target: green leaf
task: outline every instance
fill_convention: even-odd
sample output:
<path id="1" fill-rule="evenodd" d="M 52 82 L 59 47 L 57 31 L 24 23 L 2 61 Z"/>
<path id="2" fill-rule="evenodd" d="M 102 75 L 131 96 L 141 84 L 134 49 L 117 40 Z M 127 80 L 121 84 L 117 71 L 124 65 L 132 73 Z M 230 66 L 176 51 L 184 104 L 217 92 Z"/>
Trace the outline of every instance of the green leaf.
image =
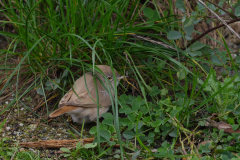
<path id="1" fill-rule="evenodd" d="M 148 135 L 149 138 L 154 138 L 155 136 L 156 135 L 152 132 L 151 131 Z"/>
<path id="2" fill-rule="evenodd" d="M 233 124 L 232 127 L 233 130 L 237 130 L 239 128 L 239 124 Z"/>
<path id="3" fill-rule="evenodd" d="M 2 128 L 5 124 L 7 120 L 8 119 L 4 119 L 1 123 L 0 125 L 0 129 L 3 129 Z M 1 131 L 2 130 L 0 130 L 0 131 Z"/>
<path id="4" fill-rule="evenodd" d="M 192 23 L 195 25 L 196 25 L 203 19 L 201 18 L 196 20 Z"/>
<path id="5" fill-rule="evenodd" d="M 40 95 L 44 95 L 44 92 L 41 87 L 40 87 L 36 89 L 37 93 Z"/>
<path id="6" fill-rule="evenodd" d="M 113 134 L 115 130 L 114 126 L 112 125 L 113 126 L 109 126 L 108 130 L 109 130 L 111 134 Z"/>
<path id="7" fill-rule="evenodd" d="M 168 94 L 168 90 L 165 88 L 164 87 L 161 91 L 161 95 L 164 96 Z"/>
<path id="8" fill-rule="evenodd" d="M 124 103 L 125 105 L 127 98 L 128 100 L 128 98 L 126 94 L 122 94 L 119 99 L 122 104 Z"/>
<path id="9" fill-rule="evenodd" d="M 148 117 L 144 117 L 143 120 L 145 123 L 149 122 L 151 118 L 149 115 Z"/>
<path id="10" fill-rule="evenodd" d="M 65 148 L 60 148 L 60 150 L 64 152 L 71 153 L 71 151 L 69 149 Z"/>
<path id="11" fill-rule="evenodd" d="M 134 112 L 131 108 L 127 108 L 129 109 L 126 109 L 125 114 L 128 114 L 126 115 L 133 113 Z"/>
<path id="12" fill-rule="evenodd" d="M 150 19 L 154 21 L 155 21 L 160 19 L 158 13 L 158 11 L 156 10 L 154 10 L 154 14 L 152 18 Z"/>
<path id="13" fill-rule="evenodd" d="M 231 104 L 227 106 L 227 111 L 234 111 L 234 107 L 235 108 L 233 104 Z"/>
<path id="14" fill-rule="evenodd" d="M 122 108 L 119 109 L 119 113 L 125 113 L 127 109 L 130 109 L 130 107 L 126 105 L 122 105 Z"/>
<path id="15" fill-rule="evenodd" d="M 161 119 L 157 119 L 157 120 L 152 122 L 151 125 L 152 127 L 156 127 L 160 126 L 160 125 L 162 121 Z"/>
<path id="16" fill-rule="evenodd" d="M 232 125 L 235 123 L 234 119 L 232 118 L 227 118 L 227 122 Z"/>
<path id="17" fill-rule="evenodd" d="M 181 12 L 185 13 L 185 6 L 183 1 L 181 0 L 177 0 L 175 4 L 176 4 L 176 6 Z"/>
<path id="18" fill-rule="evenodd" d="M 102 123 L 110 126 L 113 126 L 113 119 L 106 118 L 108 119 L 104 119 Z"/>
<path id="19" fill-rule="evenodd" d="M 190 41 L 191 40 L 194 38 L 187 36 L 185 36 L 186 39 Z"/>
<path id="20" fill-rule="evenodd" d="M 184 27 L 188 27 L 188 26 L 192 25 L 196 18 L 195 19 L 195 15 L 194 18 L 192 15 L 189 20 L 189 18 L 185 20 L 183 24 L 184 24 Z"/>
<path id="21" fill-rule="evenodd" d="M 202 56 L 202 52 L 200 51 L 194 51 L 192 52 L 188 52 L 190 56 L 191 55 L 193 57 L 198 56 Z"/>
<path id="22" fill-rule="evenodd" d="M 171 132 L 170 131 L 169 136 L 174 137 L 178 137 L 177 132 L 177 130 L 175 130 Z"/>
<path id="23" fill-rule="evenodd" d="M 197 2 L 197 9 L 200 11 L 205 9 L 205 8 L 201 3 Z"/>
<path id="24" fill-rule="evenodd" d="M 94 134 L 98 131 L 97 130 L 96 126 L 95 126 L 91 128 L 89 132 L 90 134 Z"/>
<path id="25" fill-rule="evenodd" d="M 95 148 L 97 145 L 97 143 L 92 144 L 94 143 L 92 143 L 88 143 L 90 144 L 86 144 L 82 147 L 87 149 L 91 148 Z"/>
<path id="26" fill-rule="evenodd" d="M 137 119 L 140 120 L 141 119 L 143 114 L 142 113 L 140 110 L 138 113 Z"/>
<path id="27" fill-rule="evenodd" d="M 191 36 L 193 32 L 194 27 L 195 26 L 191 25 L 187 27 L 184 27 L 185 32 L 187 36 L 191 37 Z"/>
<path id="28" fill-rule="evenodd" d="M 236 8 L 240 7 L 240 1 L 238 1 L 234 7 L 235 11 L 236 9 Z"/>
<path id="29" fill-rule="evenodd" d="M 100 130 L 107 130 L 108 128 L 108 126 L 104 124 L 100 124 L 99 127 Z"/>
<path id="30" fill-rule="evenodd" d="M 239 108 L 238 106 L 234 112 L 237 116 L 240 115 L 240 106 Z"/>
<path id="31" fill-rule="evenodd" d="M 214 64 L 215 63 L 222 65 L 221 59 L 220 61 L 219 58 L 215 55 L 211 55 L 211 60 Z"/>
<path id="32" fill-rule="evenodd" d="M 196 51 L 202 49 L 205 45 L 205 44 L 198 41 L 194 43 L 190 46 L 191 51 Z"/>
<path id="33" fill-rule="evenodd" d="M 141 105 L 141 102 L 137 99 L 135 99 L 132 104 L 132 108 L 136 113 L 138 111 Z"/>
<path id="34" fill-rule="evenodd" d="M 181 80 L 186 78 L 187 72 L 183 69 L 181 68 L 177 73 L 177 77 Z"/>
<path id="35" fill-rule="evenodd" d="M 134 132 L 130 130 L 127 130 L 123 132 L 123 136 L 127 139 L 131 139 L 134 138 L 135 134 Z"/>
<path id="36" fill-rule="evenodd" d="M 154 12 L 151 8 L 145 7 L 143 10 L 144 15 L 148 18 L 150 19 L 153 18 Z"/>
<path id="37" fill-rule="evenodd" d="M 76 145 L 76 149 L 78 150 L 81 149 L 81 142 L 78 142 Z"/>
<path id="38" fill-rule="evenodd" d="M 240 64 L 240 56 L 237 56 L 235 60 L 236 63 L 239 64 Z"/>
<path id="39" fill-rule="evenodd" d="M 128 118 L 122 118 L 124 119 L 120 119 L 120 124 L 123 126 L 127 126 L 129 122 L 130 122 Z"/>
<path id="40" fill-rule="evenodd" d="M 135 152 L 132 157 L 132 160 L 136 160 L 139 155 L 141 150 L 140 150 L 136 152 Z"/>
<path id="41" fill-rule="evenodd" d="M 130 121 L 133 122 L 135 121 L 135 116 L 132 114 L 130 114 L 127 116 Z"/>
<path id="42" fill-rule="evenodd" d="M 154 130 L 154 132 L 158 133 L 159 131 L 160 133 L 159 127 L 156 127 Z"/>
<path id="43" fill-rule="evenodd" d="M 200 126 L 205 126 L 206 122 L 207 121 L 199 121 L 198 124 Z"/>
<path id="44" fill-rule="evenodd" d="M 229 157 L 226 155 L 222 154 L 221 157 L 222 160 L 229 160 Z"/>
<path id="45" fill-rule="evenodd" d="M 150 20 L 150 19 L 146 21 L 149 26 L 153 26 L 154 24 L 154 20 Z"/>
<path id="46" fill-rule="evenodd" d="M 208 5 L 207 6 L 214 11 L 216 10 L 216 7 L 212 4 L 208 3 Z"/>
<path id="47" fill-rule="evenodd" d="M 103 117 L 106 119 L 112 119 L 113 121 L 113 115 L 112 114 L 108 112 L 109 113 L 106 113 L 102 114 L 102 118 Z"/>
<path id="48" fill-rule="evenodd" d="M 178 39 L 182 38 L 182 36 L 180 32 L 176 31 L 171 31 L 167 34 L 167 38 L 170 40 Z"/>
<path id="49" fill-rule="evenodd" d="M 67 75 L 69 71 L 68 69 L 65 69 L 61 77 L 61 79 Z"/>
<path id="50" fill-rule="evenodd" d="M 144 123 L 143 122 L 139 122 L 138 125 L 138 130 L 142 127 Z M 136 127 L 135 125 L 134 131 L 136 131 Z"/>
<path id="51" fill-rule="evenodd" d="M 133 122 L 129 122 L 128 125 L 128 130 L 130 130 L 134 128 L 134 126 L 135 126 Z"/>
<path id="52" fill-rule="evenodd" d="M 110 131 L 106 130 L 100 130 L 100 136 L 107 140 L 108 142 L 110 140 L 111 136 L 111 135 Z"/>

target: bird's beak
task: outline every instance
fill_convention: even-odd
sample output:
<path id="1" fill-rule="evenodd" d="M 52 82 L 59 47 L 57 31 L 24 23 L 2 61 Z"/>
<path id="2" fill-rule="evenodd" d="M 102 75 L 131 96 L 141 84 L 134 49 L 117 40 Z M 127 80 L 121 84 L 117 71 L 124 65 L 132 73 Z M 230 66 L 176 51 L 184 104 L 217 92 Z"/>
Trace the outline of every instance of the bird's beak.
<path id="1" fill-rule="evenodd" d="M 121 76 L 116 79 L 119 80 L 120 80 L 125 78 L 129 76 Z"/>

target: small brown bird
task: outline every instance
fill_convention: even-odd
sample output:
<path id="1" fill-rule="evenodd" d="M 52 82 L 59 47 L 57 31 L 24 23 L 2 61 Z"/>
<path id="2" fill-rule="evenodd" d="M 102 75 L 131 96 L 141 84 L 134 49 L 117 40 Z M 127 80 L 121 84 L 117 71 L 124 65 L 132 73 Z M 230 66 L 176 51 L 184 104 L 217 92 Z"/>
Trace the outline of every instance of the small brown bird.
<path id="1" fill-rule="evenodd" d="M 49 115 L 49 118 L 53 118 L 57 117 L 66 113 L 70 114 L 74 122 L 81 124 L 83 123 L 85 118 L 85 123 L 88 123 L 96 120 L 97 116 L 97 100 L 95 84 L 94 82 L 93 75 L 91 72 L 87 72 L 86 74 L 85 72 L 85 76 L 86 77 L 82 76 L 78 79 L 76 81 L 73 86 L 74 92 L 71 88 L 60 101 L 58 106 L 59 108 Z M 104 65 L 95 65 L 100 69 L 101 69 L 104 74 L 108 79 L 110 83 L 108 83 L 105 80 L 103 76 L 99 73 L 97 73 L 97 74 L 101 80 L 102 81 L 100 81 L 96 77 L 96 82 L 98 91 L 99 101 L 99 116 L 100 118 L 103 113 L 106 113 L 111 105 L 111 101 L 109 93 L 105 88 L 106 87 L 110 86 L 111 90 L 111 93 L 114 97 L 114 90 L 113 92 L 114 83 L 113 74 L 110 66 Z M 119 74 L 116 70 L 115 71 L 114 69 L 117 80 L 117 86 L 119 82 L 119 81 L 124 78 L 124 77 Z M 105 87 L 100 83 L 103 82 L 105 86 Z M 109 84 L 113 85 L 111 87 Z M 86 84 L 85 82 L 86 79 Z"/>

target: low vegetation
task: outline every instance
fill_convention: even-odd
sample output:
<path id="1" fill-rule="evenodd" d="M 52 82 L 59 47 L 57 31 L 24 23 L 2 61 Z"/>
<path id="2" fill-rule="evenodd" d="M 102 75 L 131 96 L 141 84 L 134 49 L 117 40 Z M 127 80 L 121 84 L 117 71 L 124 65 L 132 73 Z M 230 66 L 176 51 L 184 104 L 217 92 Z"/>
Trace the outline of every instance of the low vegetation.
<path id="1" fill-rule="evenodd" d="M 111 158 L 122 159 L 225 159 L 236 160 L 240 158 L 239 139 L 240 127 L 240 81 L 239 72 L 240 60 L 238 45 L 239 40 L 238 27 L 233 26 L 240 20 L 240 2 L 219 0 L 194 1 L 178 0 L 150 1 L 134 0 L 136 1 L 121 0 L 113 1 L 107 0 L 101 1 L 63 0 L 28 0 L 24 1 L 12 0 L 1 0 L 1 19 L 0 72 L 0 131 L 1 135 L 0 144 L 0 159 L 48 159 L 64 157 L 68 159 L 107 159 Z M 72 124 L 66 115 L 51 121 L 47 120 L 48 115 L 57 108 L 58 103 L 61 98 L 71 87 L 74 81 L 94 66 L 102 64 L 112 66 L 122 75 L 129 76 L 122 80 L 118 88 L 118 93 L 109 112 L 105 113 L 99 122 L 82 125 Z M 59 150 L 30 149 L 21 147 L 19 143 L 50 139 L 79 139 L 91 137 L 96 138 L 92 143 L 83 145 L 79 142 L 75 147 L 63 147 Z M 20 131 L 32 135 L 27 138 L 16 138 Z M 30 127 L 34 123 L 34 130 Z"/>

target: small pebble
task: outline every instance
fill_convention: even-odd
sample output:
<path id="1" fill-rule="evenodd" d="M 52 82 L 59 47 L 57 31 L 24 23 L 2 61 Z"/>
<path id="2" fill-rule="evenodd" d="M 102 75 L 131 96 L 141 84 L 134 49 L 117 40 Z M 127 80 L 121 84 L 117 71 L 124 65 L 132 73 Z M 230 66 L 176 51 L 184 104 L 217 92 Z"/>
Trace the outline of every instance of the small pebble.
<path id="1" fill-rule="evenodd" d="M 46 137 L 44 137 L 40 139 L 44 140 L 48 140 L 48 138 Z"/>
<path id="2" fill-rule="evenodd" d="M 15 114 L 18 110 L 16 109 L 14 109 Z"/>
<path id="3" fill-rule="evenodd" d="M 34 130 L 37 126 L 37 124 L 30 124 L 29 127 L 30 129 Z"/>
<path id="4" fill-rule="evenodd" d="M 22 123 L 20 123 L 19 126 L 21 127 L 25 124 Z"/>
<path id="5" fill-rule="evenodd" d="M 6 131 L 9 131 L 10 129 L 10 127 L 6 127 Z"/>
<path id="6" fill-rule="evenodd" d="M 5 101 L 5 104 L 8 104 L 8 101 Z"/>

